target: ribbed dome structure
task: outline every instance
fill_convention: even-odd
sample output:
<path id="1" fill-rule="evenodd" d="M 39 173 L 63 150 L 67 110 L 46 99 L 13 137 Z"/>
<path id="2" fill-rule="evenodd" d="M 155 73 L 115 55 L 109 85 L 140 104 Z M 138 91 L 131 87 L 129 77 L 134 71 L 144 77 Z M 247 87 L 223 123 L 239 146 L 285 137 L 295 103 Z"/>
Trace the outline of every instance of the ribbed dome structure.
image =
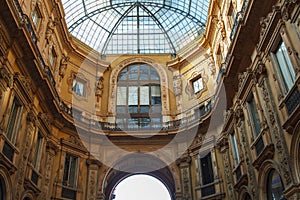
<path id="1" fill-rule="evenodd" d="M 101 54 L 136 54 L 159 53 L 175 53 L 184 46 L 193 40 L 205 30 L 205 25 L 207 20 L 208 10 L 210 0 L 144 0 L 112 0 L 108 1 L 104 0 L 62 0 L 66 15 L 65 19 L 70 32 L 74 36 L 97 51 Z"/>

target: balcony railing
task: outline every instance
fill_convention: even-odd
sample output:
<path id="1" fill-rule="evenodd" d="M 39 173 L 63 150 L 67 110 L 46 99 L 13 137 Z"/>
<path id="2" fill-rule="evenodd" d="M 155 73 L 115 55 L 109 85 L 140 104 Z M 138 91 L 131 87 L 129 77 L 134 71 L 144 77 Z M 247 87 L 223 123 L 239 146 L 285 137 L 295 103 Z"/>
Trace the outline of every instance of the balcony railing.
<path id="1" fill-rule="evenodd" d="M 239 23 L 243 20 L 245 11 L 248 4 L 249 0 L 245 0 L 242 6 L 241 11 L 238 12 L 235 18 L 234 24 L 230 35 L 230 39 L 231 41 L 234 37 L 236 33 Z"/>
<path id="2" fill-rule="evenodd" d="M 181 128 L 188 128 L 192 127 L 193 124 L 199 123 L 199 121 L 210 113 L 212 105 L 209 102 L 205 107 L 198 111 L 200 112 L 196 112 L 192 115 L 187 116 L 177 120 L 159 123 L 151 124 L 151 126 L 142 127 L 138 126 L 130 127 L 122 126 L 122 124 L 117 123 L 103 122 L 95 120 L 94 119 L 85 117 L 81 111 L 77 109 L 68 107 L 65 103 L 61 102 L 60 105 L 63 112 L 73 118 L 78 125 L 89 127 L 92 129 L 96 130 L 115 131 L 126 131 L 149 130 L 153 130 L 168 131 L 177 130 Z"/>

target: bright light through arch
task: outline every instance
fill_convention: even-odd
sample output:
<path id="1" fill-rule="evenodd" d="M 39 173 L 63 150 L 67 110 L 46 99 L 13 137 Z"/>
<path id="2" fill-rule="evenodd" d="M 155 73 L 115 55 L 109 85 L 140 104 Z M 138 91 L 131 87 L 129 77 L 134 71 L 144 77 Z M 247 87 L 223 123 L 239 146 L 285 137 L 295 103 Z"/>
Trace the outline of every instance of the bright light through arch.
<path id="1" fill-rule="evenodd" d="M 121 181 L 116 187 L 114 193 L 115 197 L 114 200 L 142 200 L 140 199 L 147 200 L 171 200 L 171 199 L 170 195 L 165 185 L 159 180 L 151 176 L 147 175 L 133 175 Z"/>

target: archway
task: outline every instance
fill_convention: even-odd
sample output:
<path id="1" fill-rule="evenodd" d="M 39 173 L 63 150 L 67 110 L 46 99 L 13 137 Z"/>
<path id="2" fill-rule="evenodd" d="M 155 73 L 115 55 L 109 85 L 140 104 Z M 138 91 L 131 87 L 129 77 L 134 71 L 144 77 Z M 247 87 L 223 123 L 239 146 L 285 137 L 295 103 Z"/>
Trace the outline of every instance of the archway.
<path id="1" fill-rule="evenodd" d="M 168 190 L 164 184 L 159 180 L 158 179 L 148 175 L 138 174 L 137 175 L 133 175 L 126 178 L 121 181 L 116 187 L 113 193 L 113 199 L 118 200 L 141 200 L 139 199 L 149 200 L 158 199 L 171 200 L 171 197 Z"/>
<path id="2" fill-rule="evenodd" d="M 5 183 L 2 177 L 0 175 L 0 200 L 5 200 L 6 198 L 5 193 L 6 195 L 6 190 Z"/>
<path id="3" fill-rule="evenodd" d="M 105 195 L 105 199 L 109 200 L 113 199 L 114 191 L 118 184 L 127 178 L 136 175 L 148 175 L 157 179 L 164 184 L 169 193 L 171 200 L 175 200 L 175 181 L 172 172 L 169 167 L 164 164 L 161 160 L 154 156 L 146 154 L 133 154 L 124 157 L 117 162 L 114 167 L 109 170 L 103 182 L 104 183 L 102 188 L 103 190 L 103 194 Z"/>

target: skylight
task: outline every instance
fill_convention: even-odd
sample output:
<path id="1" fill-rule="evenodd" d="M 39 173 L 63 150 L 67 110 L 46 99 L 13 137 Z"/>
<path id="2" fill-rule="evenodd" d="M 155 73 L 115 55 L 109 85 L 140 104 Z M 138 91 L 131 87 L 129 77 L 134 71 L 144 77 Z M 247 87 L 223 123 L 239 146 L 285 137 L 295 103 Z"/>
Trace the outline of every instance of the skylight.
<path id="1" fill-rule="evenodd" d="M 75 0 L 62 0 L 63 6 L 66 14 L 65 19 L 68 27 L 71 34 L 97 51 L 101 54 L 138 54 L 161 53 L 175 53 L 180 49 L 193 40 L 204 31 L 207 18 L 207 14 L 210 0 L 144 0 L 146 1 L 138 0 L 83 0 L 79 1 Z"/>

